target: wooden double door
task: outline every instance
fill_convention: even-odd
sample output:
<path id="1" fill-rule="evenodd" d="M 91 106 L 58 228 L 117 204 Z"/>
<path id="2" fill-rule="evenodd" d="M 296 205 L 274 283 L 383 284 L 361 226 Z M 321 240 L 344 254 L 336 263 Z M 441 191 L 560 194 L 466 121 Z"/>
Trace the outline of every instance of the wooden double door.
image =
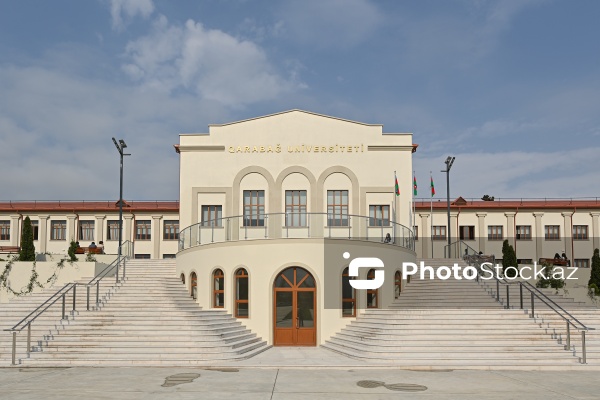
<path id="1" fill-rule="evenodd" d="M 300 267 L 290 267 L 281 272 L 274 281 L 274 346 L 316 346 L 316 287 L 314 277 L 307 271 Z"/>

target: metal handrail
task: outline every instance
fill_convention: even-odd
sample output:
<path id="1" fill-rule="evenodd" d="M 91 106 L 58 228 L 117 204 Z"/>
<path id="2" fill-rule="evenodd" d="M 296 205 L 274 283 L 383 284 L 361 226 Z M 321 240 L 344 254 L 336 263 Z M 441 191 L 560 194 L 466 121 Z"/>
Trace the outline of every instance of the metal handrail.
<path id="1" fill-rule="evenodd" d="M 275 226 L 282 231 L 271 230 L 272 238 L 282 238 L 289 237 L 290 230 L 306 230 L 306 238 L 333 238 L 364 239 L 369 240 L 369 232 L 372 238 L 378 238 L 381 232 L 381 242 L 392 244 L 414 250 L 415 243 L 413 230 L 403 225 L 387 219 L 386 226 L 369 224 L 372 217 L 352 214 L 335 214 L 324 212 L 281 212 L 275 213 L 256 214 L 251 216 L 245 215 L 228 216 L 201 222 L 189 226 L 179 231 L 179 251 L 207 243 L 255 239 L 262 239 L 263 235 L 253 238 L 249 231 L 259 229 L 264 230 L 264 239 L 270 238 L 269 225 L 269 220 L 275 219 L 278 223 L 280 218 L 282 223 L 281 227 Z M 336 219 L 341 219 L 345 221 L 345 225 L 333 225 L 328 223 L 329 215 Z M 324 224 L 322 234 L 319 227 L 315 227 L 315 216 L 322 216 Z M 297 217 L 302 218 L 302 225 L 289 224 L 288 217 Z M 333 229 L 339 232 L 339 228 L 347 230 L 347 236 L 332 236 Z M 203 243 L 202 231 L 211 230 L 205 243 Z M 351 224 L 356 217 L 366 224 Z M 244 230 L 243 235 L 236 233 L 237 225 Z M 251 226 L 251 221 L 259 220 L 261 225 Z M 373 230 L 379 231 L 373 236 Z"/>
<path id="2" fill-rule="evenodd" d="M 118 267 L 122 261 L 124 261 L 127 257 L 124 255 L 119 256 L 111 263 L 90 280 L 86 285 L 86 308 L 88 312 L 90 309 L 90 288 L 95 285 L 96 289 L 96 307 L 100 302 L 99 295 L 100 287 L 100 283 L 112 270 L 116 268 L 116 272 L 115 276 L 116 280 L 115 284 L 119 283 L 119 271 Z M 126 276 L 126 264 L 127 263 L 123 262 L 123 280 Z"/>
<path id="3" fill-rule="evenodd" d="M 535 318 L 535 299 L 536 297 L 550 309 L 566 322 L 566 342 L 564 349 L 571 350 L 571 326 L 581 332 L 582 349 L 581 350 L 581 364 L 587 364 L 586 343 L 585 335 L 587 331 L 596 329 L 587 326 L 580 321 L 563 308 L 532 284 L 528 282 L 507 282 L 504 278 L 500 278 L 493 274 L 492 276 L 496 282 L 496 300 L 500 303 L 500 284 L 506 285 L 506 301 L 505 308 L 510 309 L 510 286 L 519 284 L 520 305 L 520 309 L 524 309 L 523 294 L 523 288 L 529 291 L 531 300 L 531 311 L 530 318 Z M 479 280 L 481 272 L 481 263 L 477 267 L 478 273 L 477 279 Z M 560 310 L 571 318 L 570 320 L 558 311 Z M 575 325 L 574 320 L 579 326 Z"/>
<path id="4" fill-rule="evenodd" d="M 10 331 L 12 334 L 12 365 L 16 365 L 16 339 L 17 333 L 21 332 L 27 326 L 27 353 L 29 357 L 31 349 L 31 324 L 47 310 L 58 301 L 59 298 L 62 298 L 62 307 L 61 320 L 66 319 L 67 318 L 66 311 L 66 295 L 73 289 L 73 311 L 76 311 L 76 292 L 77 282 L 66 284 L 51 296 L 43 303 L 16 324 L 12 328 L 4 329 L 4 331 Z M 32 319 L 28 318 L 37 313 Z"/>
<path id="5" fill-rule="evenodd" d="M 467 249 L 467 254 L 465 255 L 470 255 L 468 251 L 469 249 L 473 252 L 471 254 L 475 255 L 479 253 L 480 252 L 476 250 L 470 246 L 462 240 L 458 240 L 454 242 L 453 242 L 449 245 L 445 245 L 444 248 L 444 258 L 449 258 L 452 256 L 451 249 L 452 246 L 457 246 L 462 250 L 464 244 L 466 251 Z M 463 257 L 462 251 L 459 251 L 456 257 Z"/>

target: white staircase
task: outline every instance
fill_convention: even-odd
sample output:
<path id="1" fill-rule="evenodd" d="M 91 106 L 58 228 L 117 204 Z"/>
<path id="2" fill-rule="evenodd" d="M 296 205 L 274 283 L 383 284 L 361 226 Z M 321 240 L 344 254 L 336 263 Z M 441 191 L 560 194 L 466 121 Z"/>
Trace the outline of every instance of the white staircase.
<path id="1" fill-rule="evenodd" d="M 521 309 L 505 309 L 475 281 L 448 279 L 421 280 L 414 275 L 397 300 L 386 309 L 369 309 L 323 345 L 325 348 L 356 358 L 411 368 L 516 369 L 559 369 L 584 367 L 572 353 L 564 350 L 548 329 L 542 327 Z M 441 265 L 452 266 L 455 262 L 465 267 L 463 260 L 428 259 L 425 264 L 436 268 Z"/>
<path id="2" fill-rule="evenodd" d="M 127 279 L 103 304 L 98 311 L 85 311 L 85 302 L 78 300 L 82 304 L 75 318 L 60 326 L 42 340 L 36 341 L 30 358 L 22 360 L 26 366 L 61 366 L 74 365 L 97 366 L 128 366 L 133 365 L 156 366 L 173 366 L 200 365 L 217 360 L 232 360 L 248 358 L 270 347 L 230 315 L 220 310 L 202 310 L 189 295 L 175 273 L 175 262 L 168 260 L 134 260 L 126 262 Z M 80 293 L 77 298 L 85 299 L 85 293 Z M 93 294 L 92 303 L 96 300 Z"/>

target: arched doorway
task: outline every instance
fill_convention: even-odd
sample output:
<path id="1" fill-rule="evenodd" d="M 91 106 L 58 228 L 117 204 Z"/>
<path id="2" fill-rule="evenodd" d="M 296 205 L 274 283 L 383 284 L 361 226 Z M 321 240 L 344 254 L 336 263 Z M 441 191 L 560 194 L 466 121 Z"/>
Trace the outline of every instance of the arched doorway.
<path id="1" fill-rule="evenodd" d="M 197 276 L 195 272 L 192 272 L 190 278 L 190 292 L 191 296 L 193 299 L 197 299 Z"/>
<path id="2" fill-rule="evenodd" d="M 281 272 L 274 281 L 274 308 L 273 312 L 274 318 L 274 346 L 316 346 L 316 287 L 314 277 L 307 271 L 300 267 L 290 267 Z"/>
<path id="3" fill-rule="evenodd" d="M 402 276 L 400 272 L 401 271 L 396 271 L 395 274 L 394 285 L 395 289 L 394 294 L 394 298 L 397 299 L 399 298 L 401 293 L 402 287 Z"/>

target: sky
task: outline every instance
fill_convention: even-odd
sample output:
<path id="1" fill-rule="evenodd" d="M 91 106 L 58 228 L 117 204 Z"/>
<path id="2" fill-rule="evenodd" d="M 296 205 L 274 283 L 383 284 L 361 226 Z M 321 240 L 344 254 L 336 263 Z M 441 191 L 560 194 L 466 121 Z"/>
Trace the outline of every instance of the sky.
<path id="1" fill-rule="evenodd" d="M 475 0 L 421 1 L 313 0 L 291 1 L 209 0 L 19 0 L 0 3 L 0 200 L 118 200 L 119 160 L 111 137 L 124 138 L 132 155 L 125 159 L 125 198 L 137 200 L 177 200 L 179 193 L 179 159 L 173 148 L 179 133 L 208 132 L 207 124 L 235 121 L 292 109 L 300 109 L 362 122 L 383 124 L 385 132 L 411 132 L 419 147 L 413 159 L 420 197 L 427 197 L 431 170 L 439 197 L 446 195 L 444 161 L 448 155 L 457 157 L 451 171 L 451 197 L 479 198 L 485 194 L 501 198 L 600 197 L 600 2 L 593 0 Z"/>

